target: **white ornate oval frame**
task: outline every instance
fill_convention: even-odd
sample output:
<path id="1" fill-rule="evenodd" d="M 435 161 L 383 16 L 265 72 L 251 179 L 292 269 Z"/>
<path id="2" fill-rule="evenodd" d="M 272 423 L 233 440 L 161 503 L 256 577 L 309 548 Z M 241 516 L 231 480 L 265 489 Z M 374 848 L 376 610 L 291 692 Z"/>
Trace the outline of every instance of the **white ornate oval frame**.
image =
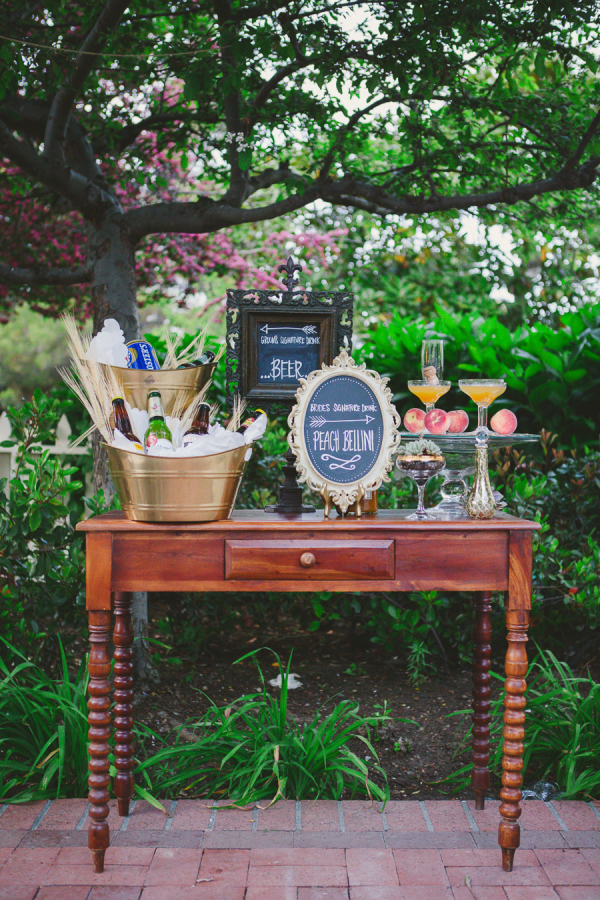
<path id="1" fill-rule="evenodd" d="M 300 379 L 300 387 L 296 393 L 296 403 L 288 417 L 290 432 L 288 439 L 290 446 L 296 457 L 296 467 L 299 473 L 298 481 L 307 483 L 311 489 L 318 491 L 325 501 L 325 516 L 329 515 L 332 502 L 344 515 L 352 504 L 359 514 L 360 502 L 366 490 L 375 490 L 385 481 L 389 481 L 388 473 L 393 465 L 392 459 L 400 441 L 400 418 L 391 401 L 391 392 L 387 385 L 388 378 L 382 378 L 376 371 L 366 369 L 366 364 L 357 364 L 343 349 L 330 366 L 323 364 L 321 368 Z M 303 438 L 305 420 L 313 394 L 324 382 L 342 373 L 366 384 L 375 395 L 381 411 L 383 422 L 383 437 L 379 454 L 369 471 L 357 481 L 341 483 L 325 478 L 313 466 Z"/>

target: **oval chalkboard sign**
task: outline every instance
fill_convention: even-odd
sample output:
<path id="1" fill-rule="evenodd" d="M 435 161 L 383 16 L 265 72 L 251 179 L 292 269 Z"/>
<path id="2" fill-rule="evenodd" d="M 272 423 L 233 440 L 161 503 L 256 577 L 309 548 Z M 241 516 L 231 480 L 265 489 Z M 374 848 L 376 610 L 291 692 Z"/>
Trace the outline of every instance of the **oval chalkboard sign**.
<path id="1" fill-rule="evenodd" d="M 306 481 L 310 487 L 320 492 L 324 500 L 326 516 L 333 504 L 344 514 L 353 503 L 356 510 L 365 490 L 378 488 L 392 467 L 393 455 L 400 440 L 399 428 L 400 419 L 391 402 L 391 391 L 386 387 L 387 379 L 357 363 L 343 350 L 330 366 L 324 365 L 301 381 L 301 386 L 296 393 L 296 403 L 288 419 L 291 431 L 289 441 L 296 458 L 299 481 Z"/>
<path id="2" fill-rule="evenodd" d="M 377 395 L 370 386 L 352 375 L 340 374 L 332 376 L 318 385 L 312 394 L 303 423 L 303 436 L 309 458 L 316 472 L 328 481 L 341 484 L 363 481 L 373 469 L 381 452 L 384 435 L 383 416 Z"/>

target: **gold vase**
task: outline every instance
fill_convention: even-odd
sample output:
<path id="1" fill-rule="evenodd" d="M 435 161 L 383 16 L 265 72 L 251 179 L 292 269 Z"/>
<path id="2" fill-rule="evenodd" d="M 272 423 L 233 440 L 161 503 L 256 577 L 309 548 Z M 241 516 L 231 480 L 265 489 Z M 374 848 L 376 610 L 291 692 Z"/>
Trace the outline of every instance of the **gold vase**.
<path id="1" fill-rule="evenodd" d="M 493 517 L 496 509 L 496 503 L 489 477 L 488 464 L 488 450 L 487 439 L 480 443 L 477 440 L 475 451 L 475 471 L 473 484 L 466 503 L 466 508 L 470 517 L 477 519 L 489 519 Z"/>

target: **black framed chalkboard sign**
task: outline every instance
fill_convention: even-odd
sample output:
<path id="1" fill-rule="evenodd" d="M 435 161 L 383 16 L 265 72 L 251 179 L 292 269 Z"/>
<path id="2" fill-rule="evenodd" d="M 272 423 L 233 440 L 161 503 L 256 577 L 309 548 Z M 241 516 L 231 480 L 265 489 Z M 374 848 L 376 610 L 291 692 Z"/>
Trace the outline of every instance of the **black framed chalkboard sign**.
<path id="1" fill-rule="evenodd" d="M 334 504 L 343 515 L 352 507 L 358 512 L 365 490 L 376 490 L 383 481 L 389 481 L 388 473 L 392 467 L 394 454 L 400 441 L 400 419 L 391 401 L 391 390 L 386 386 L 388 379 L 362 365 L 356 364 L 346 351 L 342 351 L 330 366 L 325 365 L 302 380 L 296 395 L 297 401 L 288 418 L 290 428 L 289 443 L 295 456 L 299 480 L 320 493 L 324 501 L 326 517 Z"/>
<path id="2" fill-rule="evenodd" d="M 330 365 L 342 348 L 351 351 L 353 303 L 353 293 L 344 291 L 315 291 L 298 288 L 294 273 L 303 268 L 290 257 L 285 265 L 278 266 L 284 273 L 285 290 L 238 289 L 227 291 L 226 379 L 228 408 L 232 407 L 234 394 L 239 394 L 251 407 L 284 404 L 289 408 L 294 401 L 300 380 L 323 364 Z"/>

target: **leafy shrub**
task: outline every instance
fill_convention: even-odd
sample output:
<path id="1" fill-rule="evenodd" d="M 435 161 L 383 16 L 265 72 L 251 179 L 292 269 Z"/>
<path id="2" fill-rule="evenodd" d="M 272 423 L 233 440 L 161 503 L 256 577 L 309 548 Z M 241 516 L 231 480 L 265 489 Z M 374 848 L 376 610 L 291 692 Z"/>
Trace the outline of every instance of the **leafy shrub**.
<path id="1" fill-rule="evenodd" d="M 43 621 L 47 625 L 60 616 L 62 621 L 74 621 L 77 605 L 84 605 L 85 559 L 82 537 L 74 531 L 74 524 L 81 516 L 81 508 L 68 508 L 68 496 L 82 487 L 80 482 L 68 480 L 78 471 L 76 467 L 63 468 L 60 459 L 40 446 L 51 442 L 63 410 L 61 403 L 37 390 L 31 402 L 18 409 L 11 407 L 6 411 L 12 427 L 12 440 L 3 442 L 3 446 L 17 446 L 16 472 L 10 482 L 8 497 L 5 492 L 6 480 L 0 481 L 0 590 L 3 600 L 0 618 L 4 635 L 32 651 L 44 636 Z"/>
<path id="2" fill-rule="evenodd" d="M 524 782 L 552 780 L 559 785 L 564 799 L 600 798 L 600 685 L 590 677 L 576 677 L 566 663 L 560 661 L 550 652 L 538 651 L 540 655 L 530 664 L 527 676 L 527 700 L 524 760 Z M 492 705 L 490 770 L 497 777 L 501 777 L 503 710 L 504 692 Z M 453 773 L 449 780 L 457 791 L 468 786 L 472 763 Z M 472 715 L 470 709 L 452 715 Z M 463 741 L 470 740 L 472 726 Z M 501 682 L 501 676 L 492 673 Z"/>
<path id="3" fill-rule="evenodd" d="M 575 446 L 581 442 L 598 442 L 600 428 L 597 400 L 600 383 L 600 303 L 560 316 L 558 329 L 539 322 L 532 326 L 520 326 L 511 332 L 495 317 L 483 318 L 480 314 L 453 315 L 439 306 L 432 320 L 393 314 L 388 324 L 377 327 L 354 355 L 382 374 L 390 376 L 398 410 L 402 415 L 415 401 L 408 391 L 406 381 L 420 372 L 420 344 L 424 338 L 439 337 L 445 339 L 445 374 L 455 382 L 461 377 L 480 375 L 490 378 L 504 377 L 509 388 L 501 401 L 519 416 L 519 430 L 537 433 L 544 427 L 558 434 L 564 445 Z M 465 406 L 466 398 L 457 387 L 439 402 L 442 407 Z"/>
<path id="4" fill-rule="evenodd" d="M 288 718 L 287 699 L 291 655 L 284 670 L 276 653 L 282 678 L 280 696 L 274 699 L 267 691 L 262 671 L 258 668 L 262 686 L 262 693 L 243 696 L 226 708 L 212 704 L 202 721 L 186 723 L 186 730 L 197 729 L 197 742 L 185 743 L 179 736 L 174 746 L 163 748 L 138 765 L 134 774 L 145 779 L 147 790 L 156 795 L 172 795 L 175 790 L 186 789 L 186 796 L 225 796 L 235 803 L 244 804 L 267 798 L 305 799 L 323 797 L 338 800 L 344 793 L 384 800 L 389 799 L 389 789 L 385 773 L 378 764 L 370 766 L 347 745 L 352 740 L 360 741 L 374 760 L 378 758 L 370 739 L 370 730 L 386 723 L 389 719 L 386 713 L 361 718 L 357 703 L 343 701 L 327 714 L 318 709 L 309 723 L 299 725 Z M 146 728 L 146 737 L 160 741 L 160 737 Z M 376 773 L 383 786 L 372 780 L 369 771 Z M 256 656 L 257 650 L 237 660 Z"/>
<path id="5" fill-rule="evenodd" d="M 87 757 L 87 679 L 85 661 L 81 666 L 75 680 L 71 679 L 64 650 L 59 640 L 60 660 L 60 673 L 58 678 L 53 678 L 6 641 L 0 638 L 12 661 L 17 663 L 11 671 L 0 658 L 0 799 L 16 802 L 64 797 L 81 797 L 87 794 L 87 770 L 85 764 Z"/>

